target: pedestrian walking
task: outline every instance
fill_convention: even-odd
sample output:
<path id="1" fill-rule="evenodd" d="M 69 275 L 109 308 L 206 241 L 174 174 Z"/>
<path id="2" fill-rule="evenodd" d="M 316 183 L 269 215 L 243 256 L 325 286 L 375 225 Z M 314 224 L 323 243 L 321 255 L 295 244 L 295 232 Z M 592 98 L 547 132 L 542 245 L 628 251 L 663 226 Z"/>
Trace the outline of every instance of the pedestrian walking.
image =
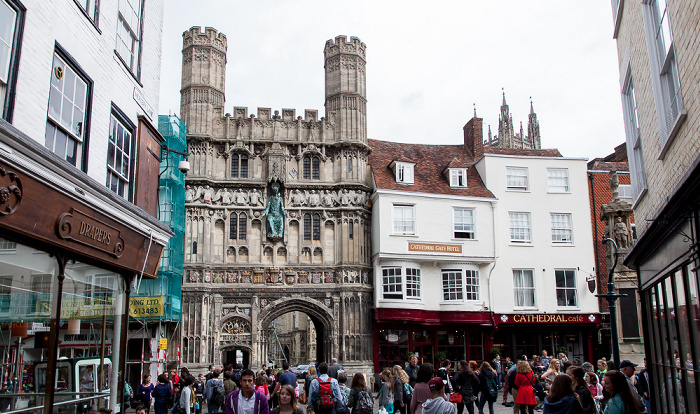
<path id="1" fill-rule="evenodd" d="M 489 411 L 490 414 L 494 414 L 494 409 L 493 405 L 498 396 L 497 381 L 496 383 L 497 374 L 491 365 L 485 360 L 480 366 L 478 378 L 480 385 L 480 397 L 478 403 L 478 408 L 479 414 L 483 414 L 483 409 L 486 403 L 488 403 Z"/>
<path id="2" fill-rule="evenodd" d="M 608 370 L 603 377 L 603 387 L 611 396 L 607 402 L 604 414 L 640 414 L 639 408 L 633 396 L 625 375 L 619 371 L 613 370 Z"/>
<path id="3" fill-rule="evenodd" d="M 418 368 L 415 385 L 410 405 L 410 414 L 422 414 L 423 403 L 432 398 L 432 394 L 429 388 L 428 383 L 434 376 L 435 371 L 433 365 L 428 363 L 422 365 Z M 410 379 L 410 374 L 408 373 Z"/>
<path id="4" fill-rule="evenodd" d="M 410 386 L 408 376 L 404 370 L 400 365 L 395 365 L 392 370 L 394 377 L 394 397 L 395 401 L 394 406 L 395 411 L 398 410 L 402 414 L 406 414 L 407 410 L 410 406 L 413 390 Z"/>
<path id="5" fill-rule="evenodd" d="M 155 385 L 151 383 L 151 375 L 144 373 L 142 382 L 139 386 L 137 390 L 137 398 L 144 407 L 147 414 L 150 412 L 151 402 L 151 398 Z"/>
<path id="6" fill-rule="evenodd" d="M 515 384 L 518 388 L 516 403 L 519 404 L 519 410 L 521 414 L 533 414 L 537 402 L 535 395 L 534 387 L 536 380 L 535 376 L 530 366 L 527 361 L 520 361 L 517 365 L 515 381 Z"/>
<path id="7" fill-rule="evenodd" d="M 459 363 L 459 368 L 454 377 L 453 383 L 458 392 L 462 395 L 462 402 L 457 404 L 457 413 L 462 414 L 465 407 L 466 407 L 469 414 L 474 414 L 474 402 L 476 401 L 480 382 L 470 363 L 463 360 Z"/>
<path id="8" fill-rule="evenodd" d="M 225 414 L 269 414 L 269 408 L 267 398 L 261 393 L 254 389 L 255 374 L 252 370 L 246 369 L 241 371 L 240 388 L 235 390 L 225 398 Z"/>
<path id="9" fill-rule="evenodd" d="M 555 377 L 549 392 L 545 398 L 543 409 L 543 414 L 583 414 L 583 410 L 577 395 L 574 393 L 572 380 L 570 376 L 563 374 Z"/>
<path id="10" fill-rule="evenodd" d="M 155 414 L 167 414 L 168 406 L 168 402 L 171 401 L 173 394 L 171 385 L 167 375 L 165 373 L 158 375 L 158 383 L 155 387 L 153 391 L 154 404 L 153 405 Z"/>
<path id="11" fill-rule="evenodd" d="M 278 397 L 278 406 L 274 408 L 270 411 L 270 414 L 304 414 L 303 409 L 298 406 L 295 389 L 292 385 L 286 384 L 280 387 Z"/>
<path id="12" fill-rule="evenodd" d="M 585 371 L 580 366 L 573 366 L 568 369 L 566 373 L 571 379 L 573 384 L 574 390 L 578 396 L 579 401 L 582 408 L 583 414 L 595 414 L 596 410 L 595 403 L 585 380 Z"/>
<path id="13" fill-rule="evenodd" d="M 418 359 L 414 353 L 409 359 L 409 364 L 404 368 L 409 378 L 409 383 L 411 387 L 415 388 L 416 381 L 418 373 L 419 366 L 417 365 Z M 427 380 L 426 383 L 427 385 Z"/>
<path id="14" fill-rule="evenodd" d="M 444 392 L 445 386 L 444 380 L 440 377 L 435 377 L 429 381 L 428 386 L 431 393 L 431 398 L 424 403 L 422 412 L 425 414 L 455 414 L 455 409 L 454 405 L 446 401 L 446 396 Z"/>

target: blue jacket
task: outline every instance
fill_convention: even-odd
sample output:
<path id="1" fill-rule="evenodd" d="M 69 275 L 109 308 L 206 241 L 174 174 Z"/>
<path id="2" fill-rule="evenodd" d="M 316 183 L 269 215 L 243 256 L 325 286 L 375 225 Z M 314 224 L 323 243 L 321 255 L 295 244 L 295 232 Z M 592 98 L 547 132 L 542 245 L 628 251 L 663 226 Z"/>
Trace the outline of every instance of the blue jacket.
<path id="1" fill-rule="evenodd" d="M 543 408 L 543 414 L 581 414 L 583 411 L 580 404 L 577 399 L 573 396 L 568 396 L 554 403 L 549 403 L 546 397 Z"/>

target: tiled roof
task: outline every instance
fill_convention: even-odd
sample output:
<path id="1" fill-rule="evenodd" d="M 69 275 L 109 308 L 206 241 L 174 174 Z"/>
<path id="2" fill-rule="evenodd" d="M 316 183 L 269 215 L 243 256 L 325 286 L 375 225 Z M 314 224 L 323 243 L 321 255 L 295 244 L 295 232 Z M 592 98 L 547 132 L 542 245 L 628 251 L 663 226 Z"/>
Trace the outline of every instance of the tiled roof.
<path id="1" fill-rule="evenodd" d="M 369 160 L 378 189 L 477 197 L 495 198 L 493 194 L 486 188 L 479 174 L 473 166 L 474 161 L 464 145 L 429 145 L 400 143 L 376 140 L 369 140 L 368 144 L 372 149 Z M 414 184 L 401 184 L 396 182 L 394 172 L 389 167 L 390 163 L 398 159 L 410 159 L 415 160 L 416 164 L 414 168 Z M 445 169 L 456 157 L 462 168 L 468 167 L 467 176 L 467 188 L 452 188 L 443 173 Z"/>
<path id="2" fill-rule="evenodd" d="M 629 171 L 629 166 L 628 162 L 608 162 L 600 158 L 596 158 L 588 162 L 587 169 L 593 171 L 614 171 L 625 172 Z"/>
<path id="3" fill-rule="evenodd" d="M 508 155 L 527 156 L 552 157 L 563 157 L 557 149 L 525 149 L 505 148 L 488 146 L 484 145 L 484 153 L 487 154 Z"/>

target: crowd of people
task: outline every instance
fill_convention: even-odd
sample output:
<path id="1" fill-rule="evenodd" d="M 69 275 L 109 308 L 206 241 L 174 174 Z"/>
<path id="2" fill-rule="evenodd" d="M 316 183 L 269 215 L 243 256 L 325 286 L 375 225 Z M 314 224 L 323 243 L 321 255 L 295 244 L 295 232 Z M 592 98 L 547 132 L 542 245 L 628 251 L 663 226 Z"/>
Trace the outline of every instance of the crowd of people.
<path id="1" fill-rule="evenodd" d="M 483 414 L 486 407 L 493 414 L 495 405 L 502 394 L 502 404 L 512 408 L 514 414 L 532 414 L 536 411 L 552 414 L 632 414 L 651 413 L 651 408 L 646 369 L 635 375 L 636 365 L 626 359 L 620 363 L 620 370 L 614 370 L 610 361 L 599 360 L 595 368 L 590 362 L 571 361 L 563 354 L 551 359 L 544 350 L 541 355 L 531 357 L 523 356 L 515 361 L 497 356 L 492 361 L 459 361 L 453 370 L 451 361 L 442 361 L 438 369 L 428 362 L 418 366 L 418 356 L 412 355 L 405 366 L 397 365 L 383 369 L 376 384 L 379 393 L 375 395 L 365 374 L 356 372 L 351 379 L 334 357 L 330 364 L 310 365 L 302 384 L 285 360 L 281 370 L 266 368 L 256 372 L 229 365 L 221 369 L 210 366 L 208 374 L 200 374 L 196 378 L 185 368 L 158 375 L 157 384 L 152 384 L 150 375 L 145 375 L 136 392 L 129 391 L 129 404 L 136 407 L 137 414 L 149 414 L 152 407 L 155 414 L 201 414 L 206 406 L 207 413 L 246 414 L 304 414 L 304 405 L 308 414 L 463 414 L 465 407 L 468 414 Z"/>

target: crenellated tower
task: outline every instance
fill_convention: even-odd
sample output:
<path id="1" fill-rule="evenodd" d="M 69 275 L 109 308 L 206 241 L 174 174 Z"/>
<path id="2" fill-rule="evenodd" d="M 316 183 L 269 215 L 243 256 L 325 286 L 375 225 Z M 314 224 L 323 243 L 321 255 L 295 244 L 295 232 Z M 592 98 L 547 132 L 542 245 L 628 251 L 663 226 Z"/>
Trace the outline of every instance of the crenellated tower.
<path id="1" fill-rule="evenodd" d="M 188 136 L 193 137 L 210 138 L 213 134 L 214 121 L 222 115 L 225 99 L 225 73 L 227 42 L 226 36 L 215 29 L 207 27 L 202 32 L 200 27 L 195 26 L 183 33 L 183 51 L 181 93 L 181 116 L 188 130 Z"/>
<path id="2" fill-rule="evenodd" d="M 365 45 L 356 37 L 351 37 L 349 42 L 346 36 L 337 36 L 336 38 L 327 41 L 324 50 L 325 84 L 325 97 L 326 117 L 330 122 L 335 123 L 336 139 L 340 141 L 352 141 L 367 144 L 366 100 Z"/>

